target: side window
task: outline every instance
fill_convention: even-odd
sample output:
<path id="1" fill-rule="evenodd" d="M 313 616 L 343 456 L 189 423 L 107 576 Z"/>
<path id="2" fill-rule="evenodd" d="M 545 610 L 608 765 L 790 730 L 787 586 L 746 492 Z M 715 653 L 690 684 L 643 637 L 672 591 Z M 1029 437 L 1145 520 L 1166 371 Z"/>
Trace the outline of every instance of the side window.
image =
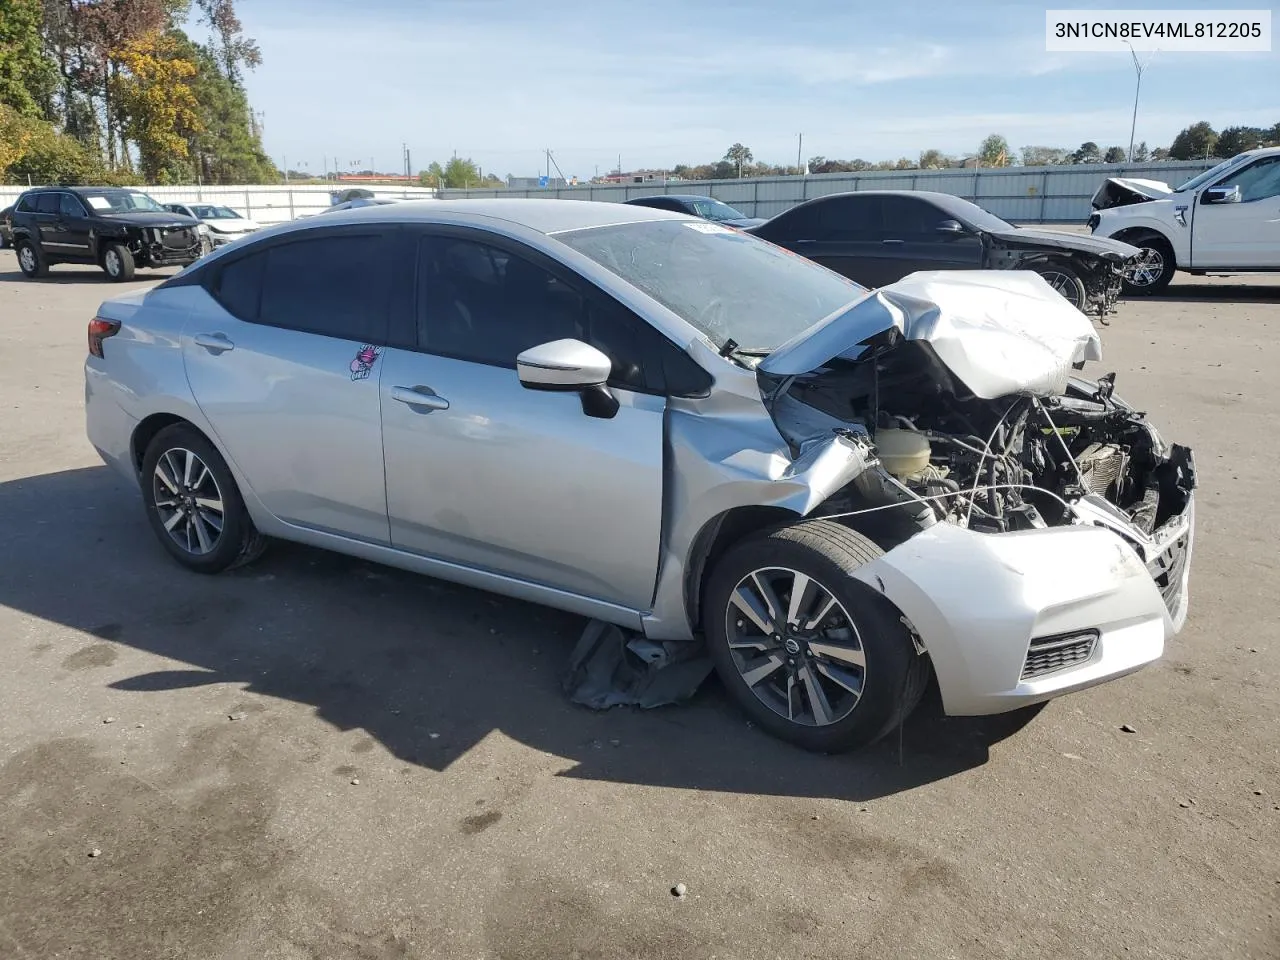
<path id="1" fill-rule="evenodd" d="M 418 345 L 429 352 L 485 364 L 514 367 L 517 354 L 537 344 L 564 338 L 582 339 L 587 319 L 584 300 L 549 273 L 526 260 L 486 244 L 448 237 L 430 237 L 422 239 L 419 250 L 417 309 Z"/>
<path id="2" fill-rule="evenodd" d="M 29 194 L 23 194 L 20 198 L 15 210 L 22 212 L 34 212 L 36 209 L 36 202 L 37 198 Z"/>
<path id="3" fill-rule="evenodd" d="M 479 363 L 514 368 L 517 354 L 535 345 L 561 339 L 579 339 L 600 349 L 614 361 L 609 384 L 624 389 L 661 393 L 667 365 L 697 392 L 698 377 L 679 362 L 693 363 L 642 320 L 603 294 L 581 292 L 540 266 L 523 257 L 483 243 L 448 237 L 427 237 L 420 243 L 416 311 L 419 348 L 428 352 Z M 667 350 L 680 355 L 670 358 Z"/>
<path id="4" fill-rule="evenodd" d="M 861 241 L 877 239 L 881 231 L 881 197 L 851 195 L 838 198 L 821 205 L 823 209 L 821 228 L 823 232 L 821 239 L 837 241 Z"/>
<path id="5" fill-rule="evenodd" d="M 944 213 L 926 201 L 909 197 L 890 196 L 881 198 L 882 235 L 889 238 L 918 238 L 922 236 L 933 238 L 937 236 L 935 228 L 940 221 L 948 218 Z"/>
<path id="6" fill-rule="evenodd" d="M 262 282 L 269 251 L 262 251 L 232 260 L 213 273 L 209 291 L 228 312 L 239 319 L 249 322 L 257 322 L 262 288 Z"/>
<path id="7" fill-rule="evenodd" d="M 1220 181 L 1216 186 L 1240 186 L 1241 201 L 1246 202 L 1280 196 L 1280 156 L 1264 158 L 1254 163 Z"/>
<path id="8" fill-rule="evenodd" d="M 60 214 L 67 217 L 83 217 L 85 213 L 83 206 L 78 198 L 71 194 L 60 194 Z"/>
<path id="9" fill-rule="evenodd" d="M 384 245 L 379 233 L 333 235 L 278 244 L 266 250 L 257 318 L 259 323 L 349 340 L 382 344 L 386 342 L 388 285 Z"/>
<path id="10" fill-rule="evenodd" d="M 38 196 L 36 204 L 36 208 L 39 213 L 46 214 L 56 214 L 59 209 L 60 203 L 59 199 L 60 195 L 56 193 L 43 193 Z"/>
<path id="11" fill-rule="evenodd" d="M 823 211 L 827 203 L 812 203 L 783 214 L 761 231 L 766 239 L 783 241 L 792 240 L 814 240 L 823 239 Z"/>

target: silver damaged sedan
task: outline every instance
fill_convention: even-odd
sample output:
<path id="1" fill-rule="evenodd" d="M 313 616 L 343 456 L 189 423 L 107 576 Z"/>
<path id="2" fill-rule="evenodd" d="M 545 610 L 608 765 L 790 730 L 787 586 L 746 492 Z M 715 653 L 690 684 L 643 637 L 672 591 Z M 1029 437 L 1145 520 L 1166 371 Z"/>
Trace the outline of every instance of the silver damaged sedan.
<path id="1" fill-rule="evenodd" d="M 1114 375 L 1086 382 L 1072 368 L 1101 354 L 1094 327 L 1032 272 L 921 272 L 875 292 L 746 233 L 684 215 L 620 204 L 522 199 L 409 202 L 352 210 L 267 229 L 205 258 L 149 291 L 106 301 L 89 327 L 86 381 L 87 434 L 102 457 L 140 488 L 147 518 L 164 548 L 185 567 L 212 574 L 255 559 L 270 537 L 298 541 L 575 612 L 670 642 L 702 638 L 728 691 L 754 720 L 779 737 L 821 752 L 871 743 L 909 714 L 933 672 L 948 714 L 1000 713 L 1123 676 L 1156 659 L 1186 617 L 1195 474 L 1190 450 L 1167 441 L 1114 391 Z"/>

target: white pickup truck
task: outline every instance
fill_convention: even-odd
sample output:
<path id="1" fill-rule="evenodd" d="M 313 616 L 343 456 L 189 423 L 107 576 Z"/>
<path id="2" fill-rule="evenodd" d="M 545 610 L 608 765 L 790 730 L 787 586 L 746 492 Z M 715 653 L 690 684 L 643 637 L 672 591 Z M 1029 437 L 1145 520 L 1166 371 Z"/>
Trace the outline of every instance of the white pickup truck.
<path id="1" fill-rule="evenodd" d="M 1280 146 L 1246 151 L 1173 188 L 1159 181 L 1116 178 L 1107 180 L 1093 197 L 1089 228 L 1094 235 L 1120 240 L 1143 249 L 1145 255 L 1125 276 L 1124 289 L 1129 294 L 1155 293 L 1167 287 L 1176 269 L 1195 274 L 1280 271 Z"/>

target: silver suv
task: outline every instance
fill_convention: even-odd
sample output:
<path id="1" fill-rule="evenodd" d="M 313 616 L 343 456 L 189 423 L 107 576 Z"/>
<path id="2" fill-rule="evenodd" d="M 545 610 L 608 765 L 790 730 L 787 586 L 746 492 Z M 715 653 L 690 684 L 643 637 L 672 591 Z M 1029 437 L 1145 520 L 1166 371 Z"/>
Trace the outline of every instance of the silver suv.
<path id="1" fill-rule="evenodd" d="M 86 381 L 87 434 L 104 459 L 140 487 L 147 517 L 164 548 L 184 566 L 211 574 L 254 559 L 270 537 L 298 541 L 572 611 L 669 642 L 703 639 L 732 697 L 767 730 L 811 750 L 834 751 L 870 743 L 911 711 L 932 670 L 949 714 L 999 713 L 1127 674 L 1156 658 L 1186 616 L 1194 476 L 1190 451 L 1168 443 L 1103 380 L 1073 380 L 1070 365 L 1100 355 L 1094 328 L 1034 273 L 923 272 L 875 292 L 757 238 L 696 218 L 634 206 L 555 200 L 406 201 L 273 227 L 212 255 L 149 291 L 105 302 L 90 326 Z"/>

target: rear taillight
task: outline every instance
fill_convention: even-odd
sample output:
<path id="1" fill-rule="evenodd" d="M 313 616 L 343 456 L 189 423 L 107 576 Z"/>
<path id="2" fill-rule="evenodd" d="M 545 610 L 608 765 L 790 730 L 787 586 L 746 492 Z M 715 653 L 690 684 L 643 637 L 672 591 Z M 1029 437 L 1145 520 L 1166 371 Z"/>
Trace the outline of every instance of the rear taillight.
<path id="1" fill-rule="evenodd" d="M 88 348 L 91 355 L 100 358 L 104 358 L 103 341 L 117 333 L 121 326 L 120 322 L 101 318 L 95 318 L 88 323 Z"/>

